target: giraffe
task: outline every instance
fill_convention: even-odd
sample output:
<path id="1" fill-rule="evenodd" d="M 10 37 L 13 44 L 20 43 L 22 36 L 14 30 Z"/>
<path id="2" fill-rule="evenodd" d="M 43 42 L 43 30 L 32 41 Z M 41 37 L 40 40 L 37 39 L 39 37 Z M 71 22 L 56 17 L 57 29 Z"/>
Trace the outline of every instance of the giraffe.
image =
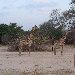
<path id="1" fill-rule="evenodd" d="M 23 39 L 21 38 L 20 37 L 18 46 L 19 50 L 19 56 L 21 56 L 21 52 L 23 48 L 24 45 L 28 45 L 28 43 L 26 39 Z"/>
<path id="2" fill-rule="evenodd" d="M 53 47 L 54 53 L 54 55 L 56 55 L 56 51 L 57 47 L 62 48 L 61 51 L 61 55 L 63 55 L 62 52 L 63 54 L 63 49 L 65 42 L 66 37 L 68 33 L 67 31 L 65 34 L 65 35 L 58 40 L 54 41 L 54 47 L 53 45 L 54 49 Z"/>
<path id="3" fill-rule="evenodd" d="M 31 49 L 30 51 L 33 41 L 32 40 L 32 36 L 34 35 L 30 34 L 28 37 L 28 43 L 29 51 L 29 55 L 30 57 L 30 53 Z"/>
<path id="4" fill-rule="evenodd" d="M 33 41 L 32 40 L 32 36 L 34 35 L 30 34 L 28 37 L 28 40 L 27 40 L 20 38 L 19 41 L 19 46 L 18 44 L 19 52 L 19 56 L 21 56 L 21 52 L 22 50 L 24 45 L 27 45 L 29 49 L 29 57 L 30 55 L 30 51 Z"/>

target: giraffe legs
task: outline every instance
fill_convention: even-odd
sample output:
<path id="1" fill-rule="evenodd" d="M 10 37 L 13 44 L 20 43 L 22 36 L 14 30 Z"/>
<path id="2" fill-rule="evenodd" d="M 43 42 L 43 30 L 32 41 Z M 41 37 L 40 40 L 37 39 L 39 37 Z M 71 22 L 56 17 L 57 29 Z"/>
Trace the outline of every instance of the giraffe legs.
<path id="1" fill-rule="evenodd" d="M 61 51 L 61 55 L 63 55 L 63 51 Z"/>
<path id="2" fill-rule="evenodd" d="M 52 51 L 54 52 L 54 55 L 56 55 L 56 45 L 55 43 L 52 47 Z"/>
<path id="3" fill-rule="evenodd" d="M 30 55 L 30 46 L 29 48 L 29 57 Z"/>
<path id="4" fill-rule="evenodd" d="M 21 56 L 21 48 L 19 48 L 19 56 Z"/>
<path id="5" fill-rule="evenodd" d="M 52 52 L 53 50 L 53 45 L 52 47 Z"/>
<path id="6" fill-rule="evenodd" d="M 61 55 L 63 55 L 63 45 L 61 45 Z M 55 56 L 56 54 L 56 45 L 53 49 L 54 53 Z"/>
<path id="7" fill-rule="evenodd" d="M 29 46 L 29 55 L 30 57 L 31 46 Z"/>
<path id="8" fill-rule="evenodd" d="M 56 55 L 56 45 L 53 49 L 54 51 L 54 55 Z"/>
<path id="9" fill-rule="evenodd" d="M 54 55 L 56 55 L 56 48 L 54 48 Z"/>
<path id="10" fill-rule="evenodd" d="M 62 48 L 61 51 L 61 55 L 63 55 L 63 45 L 60 47 Z"/>
<path id="11" fill-rule="evenodd" d="M 22 45 L 19 45 L 19 56 L 21 56 L 21 54 L 23 47 Z"/>

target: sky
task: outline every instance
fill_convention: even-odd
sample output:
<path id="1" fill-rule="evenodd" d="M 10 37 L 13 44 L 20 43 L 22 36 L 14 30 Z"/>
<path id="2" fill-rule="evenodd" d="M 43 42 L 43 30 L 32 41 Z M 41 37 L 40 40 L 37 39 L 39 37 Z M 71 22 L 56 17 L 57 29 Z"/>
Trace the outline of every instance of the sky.
<path id="1" fill-rule="evenodd" d="M 54 9 L 59 9 L 60 10 L 61 8 L 61 11 L 66 10 L 68 9 L 70 5 L 69 5 L 71 0 L 0 0 L 0 25 L 2 23 L 9 24 L 10 22 L 13 23 L 17 23 L 17 25 L 22 26 L 23 26 L 24 31 L 25 30 L 29 30 L 35 25 L 39 26 L 41 24 L 44 22 L 49 20 L 50 16 L 49 16 L 51 11 Z"/>

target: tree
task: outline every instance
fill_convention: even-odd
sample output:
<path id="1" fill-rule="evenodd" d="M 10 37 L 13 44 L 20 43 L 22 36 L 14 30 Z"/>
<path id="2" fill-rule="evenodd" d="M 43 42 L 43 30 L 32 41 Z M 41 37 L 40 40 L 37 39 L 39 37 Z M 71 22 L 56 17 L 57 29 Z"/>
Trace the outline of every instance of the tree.
<path id="1" fill-rule="evenodd" d="M 17 38 L 22 35 L 24 35 L 24 29 L 23 31 L 22 26 L 19 26 L 15 23 L 10 23 L 9 25 L 5 24 L 0 24 L 0 43 L 5 43 L 7 41 L 13 40 Z"/>
<path id="2" fill-rule="evenodd" d="M 0 43 L 1 43 L 3 39 L 2 38 L 3 36 L 8 34 L 9 33 L 8 26 L 7 24 L 0 24 Z"/>
<path id="3" fill-rule="evenodd" d="M 21 27 L 19 26 L 15 23 L 10 23 L 9 28 L 9 35 L 11 39 L 13 39 L 17 38 L 22 35 L 24 34 L 24 30 L 22 29 L 22 25 Z"/>
<path id="4" fill-rule="evenodd" d="M 47 39 L 51 38 L 55 39 L 55 40 L 60 38 L 61 37 L 63 32 L 65 29 L 65 19 L 63 15 L 56 9 L 57 10 L 53 10 L 50 15 L 50 20 L 48 20 L 48 21 L 43 23 L 42 25 L 41 23 L 39 30 L 40 28 L 40 32 L 44 38 L 45 39 L 46 38 Z"/>
<path id="5" fill-rule="evenodd" d="M 64 11 L 63 14 L 64 17 L 66 21 L 65 23 L 67 27 L 68 30 L 70 31 L 67 37 L 67 42 L 68 44 L 72 44 L 75 40 L 75 0 L 71 0 L 71 4 L 69 5 L 71 5 L 69 10 Z"/>

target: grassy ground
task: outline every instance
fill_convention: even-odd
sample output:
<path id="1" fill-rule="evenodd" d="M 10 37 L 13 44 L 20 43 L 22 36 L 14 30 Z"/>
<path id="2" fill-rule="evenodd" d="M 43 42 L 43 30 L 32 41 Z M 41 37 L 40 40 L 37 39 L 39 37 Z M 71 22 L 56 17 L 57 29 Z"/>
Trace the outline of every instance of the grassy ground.
<path id="1" fill-rule="evenodd" d="M 1 46 L 0 49 L 1 50 L 0 55 L 0 75 L 75 75 L 74 60 L 75 49 L 71 46 L 65 46 L 64 49 L 63 56 L 61 56 L 60 49 L 57 50 L 57 56 L 56 54 L 55 56 L 53 52 L 31 52 L 30 57 L 28 52 L 22 52 L 22 56 L 20 56 L 19 57 L 18 52 L 7 52 L 7 47 Z"/>

